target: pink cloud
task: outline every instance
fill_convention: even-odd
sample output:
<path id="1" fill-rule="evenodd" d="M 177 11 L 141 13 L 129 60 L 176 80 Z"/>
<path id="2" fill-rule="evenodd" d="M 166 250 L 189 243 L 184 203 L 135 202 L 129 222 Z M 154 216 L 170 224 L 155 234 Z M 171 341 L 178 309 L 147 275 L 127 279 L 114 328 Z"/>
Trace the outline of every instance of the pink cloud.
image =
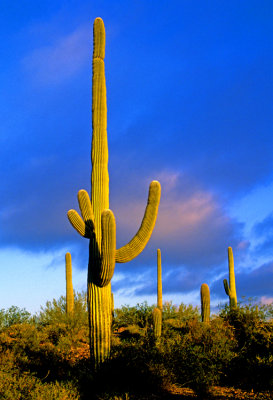
<path id="1" fill-rule="evenodd" d="M 273 302 L 273 297 L 262 296 L 261 299 L 261 303 L 267 305 L 272 304 Z"/>
<path id="2" fill-rule="evenodd" d="M 91 36 L 90 27 L 82 26 L 71 33 L 58 39 L 53 44 L 35 50 L 24 58 L 23 64 L 28 73 L 38 82 L 41 84 L 57 84 L 62 82 L 78 73 L 89 60 L 91 56 Z"/>

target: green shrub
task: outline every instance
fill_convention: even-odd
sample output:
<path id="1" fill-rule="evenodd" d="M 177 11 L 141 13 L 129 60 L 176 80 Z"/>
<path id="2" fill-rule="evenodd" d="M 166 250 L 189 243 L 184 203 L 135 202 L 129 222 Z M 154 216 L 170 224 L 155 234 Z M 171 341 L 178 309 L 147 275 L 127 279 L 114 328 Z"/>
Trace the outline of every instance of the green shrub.
<path id="1" fill-rule="evenodd" d="M 219 383 L 222 375 L 224 375 L 228 365 L 233 357 L 232 349 L 234 345 L 234 339 L 233 332 L 229 325 L 223 322 L 220 318 L 216 318 L 209 324 L 203 324 L 196 320 L 188 321 L 182 331 L 165 340 L 162 345 L 162 349 L 165 359 L 165 364 L 171 371 L 177 383 L 186 387 L 189 387 L 196 391 L 200 396 L 207 394 L 211 386 Z"/>
<path id="2" fill-rule="evenodd" d="M 16 306 L 12 306 L 6 310 L 2 309 L 0 311 L 0 329 L 6 328 L 16 324 L 26 323 L 30 323 L 34 319 L 31 317 L 31 313 L 28 312 L 25 308 L 21 309 Z"/>
<path id="3" fill-rule="evenodd" d="M 147 302 L 140 303 L 133 307 L 126 305 L 123 306 L 119 309 L 114 309 L 114 315 L 113 328 L 116 329 L 123 327 L 131 326 L 136 325 L 142 328 L 146 329 L 152 325 L 152 314 L 153 306 L 149 306 Z"/>
<path id="4" fill-rule="evenodd" d="M 0 398 L 4 400 L 66 400 L 77 400 L 80 398 L 77 389 L 70 383 L 57 382 L 51 383 L 43 383 L 38 379 L 28 373 L 17 370 L 10 370 L 6 371 L 0 368 Z"/>
<path id="5" fill-rule="evenodd" d="M 222 310 L 220 314 L 224 321 L 226 321 L 233 327 L 236 341 L 236 346 L 234 350 L 236 355 L 230 365 L 229 377 L 230 383 L 251 389 L 259 389 L 268 390 L 273 388 L 273 323 L 270 319 L 270 314 L 272 309 L 272 305 L 266 305 L 256 304 L 251 301 L 246 304 L 238 304 L 238 308 L 230 310 L 227 306 Z"/>

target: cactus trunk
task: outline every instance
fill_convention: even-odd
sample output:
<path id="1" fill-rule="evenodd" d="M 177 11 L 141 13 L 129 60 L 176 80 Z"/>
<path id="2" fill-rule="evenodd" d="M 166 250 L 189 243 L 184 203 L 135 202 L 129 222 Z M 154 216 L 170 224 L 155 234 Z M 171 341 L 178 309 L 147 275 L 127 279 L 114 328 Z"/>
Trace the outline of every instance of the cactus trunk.
<path id="1" fill-rule="evenodd" d="M 157 251 L 157 306 L 162 312 L 163 307 L 162 296 L 162 275 L 161 256 L 161 252 L 159 248 Z"/>
<path id="2" fill-rule="evenodd" d="M 71 255 L 68 251 L 65 256 L 66 268 L 66 312 L 68 315 L 72 315 L 74 311 L 74 296 L 72 280 L 72 266 Z"/>
<path id="3" fill-rule="evenodd" d="M 207 323 L 211 322 L 210 321 L 210 292 L 209 287 L 207 284 L 203 284 L 202 283 L 200 292 L 201 298 L 201 310 L 202 322 Z"/>
<path id="4" fill-rule="evenodd" d="M 230 308 L 233 309 L 237 307 L 237 298 L 235 280 L 234 261 L 233 253 L 231 247 L 228 247 L 228 254 L 229 274 L 229 285 L 226 279 L 225 278 L 223 282 L 226 293 L 229 297 L 230 304 Z"/>
<path id="5" fill-rule="evenodd" d="M 162 328 L 162 311 L 158 308 L 154 308 L 153 313 L 153 327 L 154 337 L 158 342 L 161 336 Z"/>
<path id="6" fill-rule="evenodd" d="M 93 273 L 97 271 L 97 265 L 100 261 L 102 233 L 101 220 L 101 215 L 104 210 L 109 208 L 109 185 L 108 162 L 107 123 L 106 88 L 104 66 L 105 33 L 102 20 L 96 19 L 94 23 L 93 63 L 92 90 L 92 147 L 91 156 L 92 164 L 91 187 L 91 203 L 93 207 L 96 234 L 91 238 L 89 248 L 88 283 L 88 301 L 90 332 L 90 341 L 91 357 L 95 362 L 95 366 L 101 364 L 105 359 L 109 357 L 110 349 L 111 321 L 111 284 L 109 283 L 103 287 L 99 287 L 96 283 L 96 277 Z"/>

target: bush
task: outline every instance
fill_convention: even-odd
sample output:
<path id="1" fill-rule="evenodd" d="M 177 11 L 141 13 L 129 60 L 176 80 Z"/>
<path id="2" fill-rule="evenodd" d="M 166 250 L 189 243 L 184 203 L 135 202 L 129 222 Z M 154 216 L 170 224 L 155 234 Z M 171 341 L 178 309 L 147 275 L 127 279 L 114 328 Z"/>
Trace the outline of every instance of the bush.
<path id="1" fill-rule="evenodd" d="M 26 372 L 22 372 L 18 370 L 7 370 L 0 369 L 0 398 L 7 400 L 62 400 L 66 399 L 73 400 L 77 400 L 80 398 L 77 389 L 70 383 L 57 382 L 51 383 L 43 383 L 38 379 Z"/>
<path id="2" fill-rule="evenodd" d="M 269 319 L 272 306 L 252 304 L 251 300 L 248 304 L 239 304 L 237 308 L 231 310 L 226 306 L 221 312 L 221 317 L 233 327 L 236 340 L 236 346 L 234 350 L 236 355 L 233 360 L 230 366 L 230 383 L 251 389 L 273 389 L 273 322 Z"/>
<path id="3" fill-rule="evenodd" d="M 16 324 L 27 323 L 31 323 L 31 321 L 34 321 L 30 314 L 25 308 L 21 309 L 16 306 L 12 306 L 6 310 L 2 309 L 0 311 L 0 329 L 6 328 Z"/>
<path id="4" fill-rule="evenodd" d="M 210 386 L 219 383 L 222 376 L 226 373 L 227 367 L 233 357 L 232 349 L 234 345 L 234 338 L 233 331 L 228 324 L 223 322 L 220 318 L 216 318 L 209 324 L 205 324 L 196 320 L 188 321 L 182 331 L 171 338 L 162 343 L 162 350 L 165 356 L 165 363 L 171 371 L 177 383 L 183 386 L 189 387 L 196 391 L 200 396 L 204 396 L 208 393 Z"/>
<path id="5" fill-rule="evenodd" d="M 142 304 L 137 304 L 134 308 L 127 305 L 123 306 L 119 309 L 114 309 L 114 315 L 113 328 L 116 329 L 123 327 L 131 326 L 136 325 L 144 329 L 148 329 L 152 324 L 152 311 L 155 306 L 149 306 L 147 302 L 143 302 Z"/>

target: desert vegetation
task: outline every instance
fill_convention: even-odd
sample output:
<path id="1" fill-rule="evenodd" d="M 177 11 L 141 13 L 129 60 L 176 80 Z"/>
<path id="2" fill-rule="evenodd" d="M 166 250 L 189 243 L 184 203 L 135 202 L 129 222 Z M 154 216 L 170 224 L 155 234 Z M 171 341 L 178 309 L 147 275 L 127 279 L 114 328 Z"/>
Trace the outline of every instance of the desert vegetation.
<path id="1" fill-rule="evenodd" d="M 171 303 L 164 302 L 162 312 L 162 331 L 160 337 L 154 334 L 153 323 L 153 311 L 156 306 L 149 306 L 146 302 L 132 306 L 124 306 L 114 310 L 111 329 L 111 351 L 110 356 L 99 369 L 95 369 L 90 362 L 88 317 L 86 297 L 86 293 L 76 293 L 74 301 L 74 314 L 67 313 L 65 296 L 49 302 L 36 316 L 15 306 L 0 312 L 0 399 L 99 399 L 103 400 L 181 398 L 213 398 L 268 399 L 272 398 L 273 380 L 272 368 L 273 354 L 273 305 L 263 305 L 253 302 L 238 303 L 236 310 L 227 306 L 220 308 L 216 315 L 212 315 L 210 323 L 202 323 L 199 309 L 190 305 L 181 304 L 177 306 Z"/>
<path id="2" fill-rule="evenodd" d="M 229 264 L 229 283 L 225 279 L 224 284 L 230 305 L 220 308 L 216 315 L 211 315 L 209 286 L 203 282 L 201 289 L 201 311 L 192 305 L 163 303 L 162 290 L 161 251 L 157 250 L 157 304 L 152 306 L 145 303 L 115 309 L 111 283 L 116 263 L 127 262 L 138 256 L 145 247 L 155 226 L 160 199 L 161 188 L 158 181 L 151 181 L 146 209 L 140 228 L 128 244 L 116 250 L 116 231 L 115 216 L 109 208 L 109 182 L 108 165 L 106 88 L 104 70 L 105 34 L 103 21 L 98 17 L 94 23 L 92 115 L 93 130 L 91 156 L 92 160 L 91 196 L 84 190 L 79 190 L 78 197 L 81 216 L 74 210 L 68 210 L 68 218 L 75 230 L 83 237 L 90 240 L 87 285 L 87 293 L 74 293 L 72 281 L 72 262 L 70 253 L 66 253 L 66 296 L 48 301 L 38 314 L 32 315 L 26 310 L 15 306 L 0 310 L 0 398 L 11 400 L 50 399 L 54 400 L 75 399 L 120 400 L 190 398 L 215 398 L 272 399 L 273 379 L 273 306 L 258 304 L 254 302 L 237 303 L 233 254 L 230 246 L 228 250 Z"/>

